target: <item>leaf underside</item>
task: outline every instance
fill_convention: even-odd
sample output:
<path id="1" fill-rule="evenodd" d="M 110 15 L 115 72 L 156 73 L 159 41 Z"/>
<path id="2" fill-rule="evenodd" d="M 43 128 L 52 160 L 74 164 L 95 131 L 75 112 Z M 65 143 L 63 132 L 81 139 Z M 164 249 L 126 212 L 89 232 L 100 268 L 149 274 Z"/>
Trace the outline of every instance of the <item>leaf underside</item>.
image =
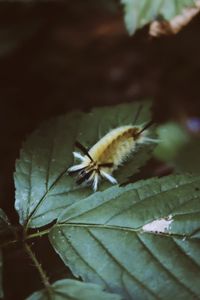
<path id="1" fill-rule="evenodd" d="M 133 34 L 137 29 L 142 27 L 152 21 L 159 17 L 161 17 L 166 20 L 170 20 L 174 17 L 182 12 L 184 8 L 189 7 L 193 7 L 196 1 L 194 0 L 152 0 L 154 1 L 146 0 L 121 0 L 121 2 L 124 6 L 124 17 L 126 26 L 129 34 Z"/>
<path id="2" fill-rule="evenodd" d="M 51 285 L 50 290 L 51 295 L 51 299 L 56 300 L 92 300 L 96 299 L 97 300 L 120 300 L 121 298 L 120 296 L 104 292 L 100 286 L 93 284 L 89 283 L 85 283 L 74 280 L 67 279 L 63 279 L 57 281 Z M 27 298 L 27 300 L 47 300 L 50 298 L 49 297 L 46 290 L 41 290 L 43 291 L 37 291 Z"/>
<path id="3" fill-rule="evenodd" d="M 199 283 L 200 273 L 200 177 L 185 175 L 172 175 L 159 179 L 155 178 L 144 181 L 140 181 L 122 188 L 116 186 L 90 196 L 82 201 L 78 202 L 66 209 L 59 218 L 57 223 L 50 232 L 50 240 L 54 248 L 67 266 L 69 266 L 75 276 L 81 276 L 83 280 L 100 284 L 108 290 L 120 294 L 126 299 L 170 299 L 174 297 L 178 299 L 200 299 L 200 287 Z M 169 225 L 164 229 L 159 225 L 163 222 Z M 154 222 L 154 228 L 148 226 Z"/>
<path id="4" fill-rule="evenodd" d="M 67 170 L 74 162 L 72 153 L 75 149 L 75 141 L 77 140 L 82 143 L 85 147 L 90 147 L 95 143 L 110 130 L 119 126 L 132 124 L 135 116 L 141 105 L 138 101 L 134 103 L 118 105 L 114 107 L 104 107 L 93 109 L 90 113 L 74 112 L 52 120 L 44 124 L 30 136 L 24 144 L 20 154 L 20 158 L 16 161 L 15 183 L 16 191 L 16 198 L 15 207 L 20 217 L 20 223 L 27 227 L 38 227 L 43 226 L 55 220 L 64 209 L 74 203 L 75 201 L 83 199 L 93 193 L 91 187 L 85 188 L 76 184 L 74 179 L 68 175 Z M 139 149 L 135 160 L 133 156 L 127 164 L 122 167 L 114 174 L 120 182 L 137 172 L 142 165 L 149 159 L 151 146 L 146 144 L 142 149 Z M 143 105 L 138 118 L 136 124 L 143 124 L 151 120 L 150 107 L 150 102 L 142 102 Z M 103 183 L 100 188 L 102 190 L 111 185 Z"/>

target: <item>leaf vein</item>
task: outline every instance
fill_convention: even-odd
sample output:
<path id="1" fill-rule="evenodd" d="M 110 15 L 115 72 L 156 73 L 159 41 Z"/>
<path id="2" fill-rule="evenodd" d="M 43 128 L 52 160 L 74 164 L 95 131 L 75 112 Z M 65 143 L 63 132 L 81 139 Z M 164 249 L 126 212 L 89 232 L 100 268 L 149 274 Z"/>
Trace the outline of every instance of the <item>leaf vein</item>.
<path id="1" fill-rule="evenodd" d="M 55 141 L 53 137 L 50 147 L 49 154 L 47 159 L 47 163 L 46 178 L 46 190 L 48 190 L 49 186 L 50 172 L 51 166 L 52 156 L 53 154 Z"/>
<path id="2" fill-rule="evenodd" d="M 174 273 L 165 266 L 163 264 L 158 258 L 158 257 L 154 255 L 152 251 L 141 238 L 136 232 L 138 239 L 143 246 L 146 250 L 151 256 L 158 264 L 164 270 L 167 272 L 169 276 L 173 278 L 175 282 L 176 282 L 181 286 L 187 291 L 197 298 L 194 299 L 200 299 L 198 295 L 186 285 L 178 278 L 177 277 Z"/>
<path id="3" fill-rule="evenodd" d="M 28 196 L 27 201 L 28 199 L 27 212 L 27 216 L 29 216 L 30 212 L 29 210 L 30 206 L 31 199 L 32 189 L 32 176 L 33 160 L 33 154 L 31 151 L 30 155 L 31 157 L 30 162 L 30 166 L 28 176 L 29 189 L 28 190 Z"/>
<path id="4" fill-rule="evenodd" d="M 154 298 L 159 299 L 160 299 L 149 287 L 145 285 L 138 279 L 122 264 L 108 249 L 88 228 L 88 233 L 92 236 L 97 243 L 102 246 L 102 247 L 108 254 L 118 266 L 126 272 L 135 282 L 143 288 L 147 290 L 149 294 L 151 294 Z"/>
<path id="5" fill-rule="evenodd" d="M 61 233 L 66 242 L 67 243 L 71 246 L 73 250 L 76 254 L 86 265 L 89 268 L 95 273 L 99 276 L 99 277 L 104 283 L 106 287 L 107 285 L 108 290 L 109 288 L 109 286 L 103 277 L 86 261 L 78 251 L 77 249 L 69 240 L 63 231 L 62 229 Z"/>
<path id="6" fill-rule="evenodd" d="M 176 238 L 172 238 L 174 243 L 175 243 L 177 247 L 182 253 L 183 254 L 194 264 L 195 264 L 195 266 L 199 268 L 200 267 L 200 263 L 199 263 L 192 257 L 184 251 L 184 250 L 176 240 Z"/>
<path id="7" fill-rule="evenodd" d="M 32 217 L 37 211 L 37 210 L 46 198 L 48 196 L 48 192 L 54 187 L 66 172 L 68 168 L 64 169 L 54 181 L 46 192 L 42 197 L 33 210 L 29 216 L 27 220 L 27 229 L 29 224 L 29 223 Z"/>
<path id="8" fill-rule="evenodd" d="M 138 192 L 139 201 L 138 201 L 134 203 L 129 207 L 124 209 L 124 210 L 119 212 L 118 215 L 119 215 L 123 212 L 129 209 L 133 206 L 133 207 L 139 203 L 143 202 L 142 205 L 145 201 L 149 201 L 149 199 L 154 198 L 161 195 L 162 194 L 170 191 L 177 190 L 177 187 L 173 187 L 175 188 L 170 188 L 167 190 L 160 193 L 158 192 L 152 195 L 148 196 L 143 199 L 139 196 L 138 190 L 137 188 L 132 190 L 131 191 L 133 191 L 134 190 L 137 194 Z M 110 199 L 108 201 L 102 202 L 98 205 L 89 209 L 88 210 L 83 212 L 76 216 L 75 215 L 75 219 L 77 217 L 83 216 L 89 212 L 91 212 L 102 207 L 110 202 L 114 201 L 122 195 L 120 194 L 121 195 L 117 195 L 117 196 Z M 172 209 L 175 209 L 181 207 L 181 206 L 186 204 L 194 198 L 190 199 L 181 204 L 179 204 Z M 186 187 L 188 184 L 190 187 L 191 183 L 190 181 L 190 183 L 186 183 L 181 185 L 180 188 Z M 73 220 L 74 216 L 72 216 L 72 217 L 67 220 Z M 130 191 L 125 191 L 127 192 L 125 193 L 129 193 Z M 116 217 L 114 216 L 110 217 L 112 218 Z M 110 218 L 109 221 L 110 223 Z M 107 220 L 106 223 L 108 222 Z M 170 210 L 171 212 L 171 209 Z"/>
<path id="9" fill-rule="evenodd" d="M 124 290 L 128 298 L 125 299 L 129 300 L 130 299 L 131 300 L 133 295 L 131 295 L 126 285 L 126 281 L 124 279 L 124 272 L 121 272 L 121 281 L 124 288 Z"/>

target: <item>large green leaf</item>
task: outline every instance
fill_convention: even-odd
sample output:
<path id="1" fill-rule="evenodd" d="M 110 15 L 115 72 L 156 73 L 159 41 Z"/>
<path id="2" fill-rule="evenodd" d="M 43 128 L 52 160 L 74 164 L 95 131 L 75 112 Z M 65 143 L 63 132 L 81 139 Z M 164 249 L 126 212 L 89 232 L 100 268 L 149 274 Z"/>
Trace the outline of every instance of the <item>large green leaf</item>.
<path id="1" fill-rule="evenodd" d="M 136 29 L 140 28 L 159 17 L 162 16 L 164 19 L 169 20 L 176 16 L 176 15 L 180 14 L 185 7 L 194 6 L 196 1 L 194 0 L 137 0 L 121 0 L 121 3 L 124 5 L 125 21 L 126 26 L 129 33 L 132 34 L 136 31 Z"/>
<path id="2" fill-rule="evenodd" d="M 118 300 L 122 299 L 119 295 L 111 294 L 104 292 L 101 287 L 95 284 L 88 283 L 84 283 L 79 281 L 67 279 L 64 279 L 57 281 L 51 285 L 50 289 L 51 297 L 52 300 L 95 300 L 93 299 L 100 300 Z M 49 298 L 46 290 L 41 290 L 43 291 L 37 291 L 27 298 L 27 300 L 47 300 L 51 298 Z"/>
<path id="3" fill-rule="evenodd" d="M 50 240 L 53 246 L 66 265 L 70 267 L 75 276 L 81 276 L 83 280 L 98 283 L 112 291 L 120 293 L 127 299 L 170 299 L 174 297 L 178 299 L 200 299 L 200 287 L 199 283 L 200 271 L 200 178 L 188 175 L 173 175 L 159 179 L 155 178 L 122 187 L 114 186 L 102 192 L 96 193 L 66 209 L 59 218 L 57 223 L 50 232 Z"/>
<path id="4" fill-rule="evenodd" d="M 75 140 L 77 140 L 87 147 L 91 147 L 95 143 L 106 133 L 111 129 L 123 125 L 128 125 L 134 122 L 135 116 L 142 104 L 137 103 L 124 104 L 113 107 L 103 107 L 95 109 L 88 113 L 74 112 L 50 121 L 44 124 L 27 139 L 21 151 L 20 158 L 16 164 L 15 182 L 16 190 L 16 198 L 15 207 L 20 217 L 20 223 L 29 227 L 37 227 L 45 225 L 57 218 L 60 213 L 65 208 L 73 203 L 77 200 L 83 199 L 93 192 L 91 188 L 84 188 L 76 185 L 74 178 L 70 177 L 66 171 L 73 163 L 73 158 L 72 153 L 74 149 Z M 121 181 L 133 174 L 143 165 L 150 156 L 149 151 L 151 145 L 145 145 L 131 161 L 120 169 L 115 175 Z M 144 102 L 136 123 L 139 124 L 149 121 L 151 117 L 150 110 L 150 102 Z M 107 187 L 107 184 L 101 187 L 103 189 Z"/>

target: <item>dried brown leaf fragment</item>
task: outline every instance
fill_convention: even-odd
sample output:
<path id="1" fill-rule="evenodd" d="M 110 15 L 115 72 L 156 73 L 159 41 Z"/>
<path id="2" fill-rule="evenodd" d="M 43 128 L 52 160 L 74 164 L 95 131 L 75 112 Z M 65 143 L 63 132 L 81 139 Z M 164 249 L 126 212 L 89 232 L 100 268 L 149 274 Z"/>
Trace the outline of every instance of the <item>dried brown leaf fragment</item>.
<path id="1" fill-rule="evenodd" d="M 155 37 L 159 37 L 163 35 L 167 35 L 176 34 L 192 20 L 200 11 L 200 0 L 197 0 L 194 7 L 185 8 L 182 13 L 176 16 L 172 19 L 169 21 L 165 20 L 159 21 L 161 20 L 156 20 L 151 23 L 150 26 L 149 31 L 149 35 Z"/>

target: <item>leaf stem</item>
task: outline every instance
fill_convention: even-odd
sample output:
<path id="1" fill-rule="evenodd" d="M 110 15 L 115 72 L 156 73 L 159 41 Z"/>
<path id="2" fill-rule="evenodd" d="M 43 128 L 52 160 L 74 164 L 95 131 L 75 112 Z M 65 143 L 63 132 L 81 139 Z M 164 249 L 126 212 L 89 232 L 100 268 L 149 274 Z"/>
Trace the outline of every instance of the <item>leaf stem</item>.
<path id="1" fill-rule="evenodd" d="M 51 229 L 51 227 L 47 229 L 42 231 L 37 231 L 37 232 L 26 236 L 26 240 L 35 238 L 44 236 L 45 235 L 49 233 Z"/>
<path id="2" fill-rule="evenodd" d="M 46 289 L 47 293 L 47 295 L 48 299 L 52 299 L 52 290 L 51 285 L 47 276 L 41 265 L 38 260 L 31 248 L 26 242 L 24 245 L 27 253 L 33 262 L 39 273 L 43 283 Z"/>

